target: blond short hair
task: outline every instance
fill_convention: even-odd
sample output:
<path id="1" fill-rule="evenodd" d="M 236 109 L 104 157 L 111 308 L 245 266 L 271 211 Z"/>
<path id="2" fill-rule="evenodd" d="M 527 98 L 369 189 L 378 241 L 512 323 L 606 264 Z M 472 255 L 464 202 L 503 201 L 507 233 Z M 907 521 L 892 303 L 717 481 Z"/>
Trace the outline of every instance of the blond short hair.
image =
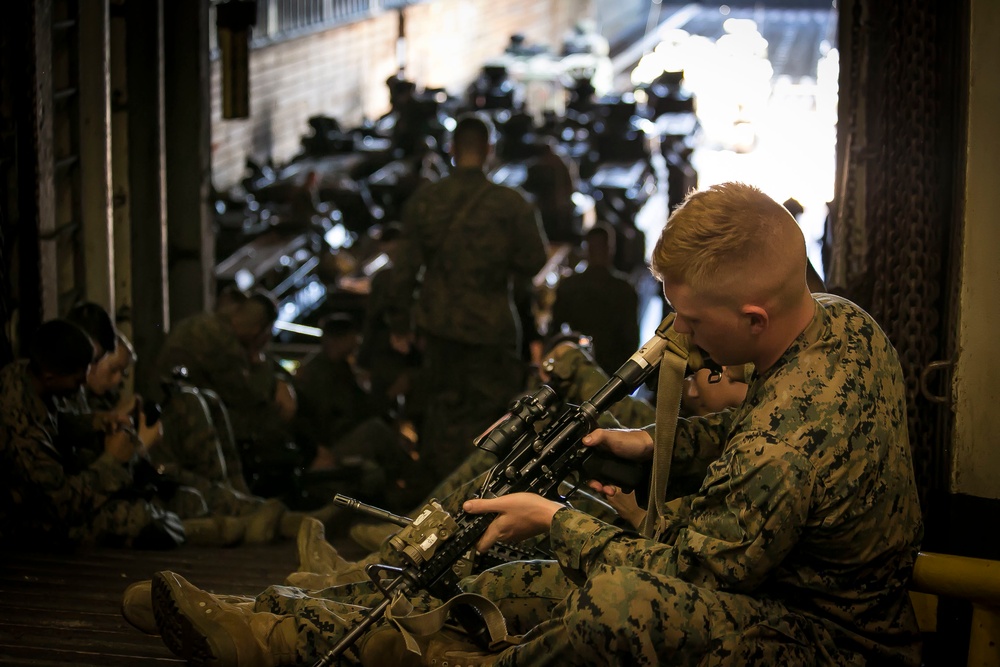
<path id="1" fill-rule="evenodd" d="M 796 221 L 787 210 L 756 187 L 736 182 L 728 182 L 690 193 L 672 213 L 653 250 L 650 269 L 658 279 L 670 284 L 683 284 L 701 293 L 742 298 L 741 288 L 770 283 L 765 289 L 781 291 L 782 282 L 797 275 L 801 263 L 801 280 L 805 280 L 805 250 L 804 239 Z"/>

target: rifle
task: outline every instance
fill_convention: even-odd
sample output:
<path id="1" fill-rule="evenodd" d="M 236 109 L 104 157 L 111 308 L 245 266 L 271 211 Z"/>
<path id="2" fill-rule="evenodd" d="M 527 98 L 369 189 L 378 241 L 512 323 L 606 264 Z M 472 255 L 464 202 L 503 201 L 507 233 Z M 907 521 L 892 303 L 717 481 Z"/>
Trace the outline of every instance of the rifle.
<path id="1" fill-rule="evenodd" d="M 641 385 L 658 366 L 666 348 L 672 343 L 677 344 L 672 327 L 674 317 L 671 313 L 660 324 L 653 337 L 628 359 L 591 398 L 578 406 L 569 405 L 538 434 L 533 427 L 536 421 L 547 414 L 556 397 L 555 391 L 546 385 L 515 403 L 511 410 L 475 441 L 476 446 L 496 454 L 501 459 L 487 474 L 481 489 L 474 497 L 493 498 L 517 492 L 531 492 L 550 498 L 557 496 L 559 484 L 592 456 L 593 451 L 579 442 L 595 428 L 600 414 Z M 491 514 L 468 514 L 462 511 L 452 518 L 436 501 L 431 501 L 408 526 L 391 538 L 390 543 L 409 565 L 401 568 L 370 564 L 365 570 L 386 598 L 325 654 L 313 667 L 330 667 L 375 623 L 385 615 L 395 596 L 426 590 L 441 600 L 449 600 L 462 592 L 459 586 L 462 561 L 470 559 L 477 542 L 495 516 Z M 488 625 L 478 610 L 461 603 L 451 609 L 452 616 L 474 641 L 487 649 L 490 641 Z M 381 574 L 389 571 L 396 575 L 386 583 Z"/>

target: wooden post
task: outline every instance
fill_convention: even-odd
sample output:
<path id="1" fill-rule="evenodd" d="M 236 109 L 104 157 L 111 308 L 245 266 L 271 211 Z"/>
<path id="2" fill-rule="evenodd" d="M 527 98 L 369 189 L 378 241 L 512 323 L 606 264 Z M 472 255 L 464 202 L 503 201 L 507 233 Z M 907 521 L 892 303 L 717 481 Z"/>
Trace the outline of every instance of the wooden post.
<path id="1" fill-rule="evenodd" d="M 113 219 L 111 205 L 111 126 L 110 103 L 110 25 L 108 0 L 79 0 L 79 80 L 81 221 L 85 276 L 84 294 L 86 300 L 101 304 L 114 314 L 115 306 Z"/>

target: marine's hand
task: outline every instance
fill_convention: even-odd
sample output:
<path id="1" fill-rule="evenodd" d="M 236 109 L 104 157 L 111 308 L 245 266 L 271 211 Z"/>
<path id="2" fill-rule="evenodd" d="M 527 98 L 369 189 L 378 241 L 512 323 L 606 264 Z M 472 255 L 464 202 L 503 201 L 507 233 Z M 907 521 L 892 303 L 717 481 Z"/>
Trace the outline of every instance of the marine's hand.
<path id="1" fill-rule="evenodd" d="M 606 500 L 619 515 L 635 528 L 639 528 L 646 516 L 646 510 L 639 507 L 634 492 L 625 493 L 618 486 L 605 486 L 597 482 L 590 482 L 591 488 L 604 494 Z"/>
<path id="2" fill-rule="evenodd" d="M 130 433 L 125 430 L 117 430 L 106 435 L 104 448 L 106 453 L 110 454 L 114 458 L 121 463 L 127 463 L 133 456 L 135 452 L 134 442 Z"/>
<path id="3" fill-rule="evenodd" d="M 409 354 L 413 343 L 413 338 L 412 334 L 402 334 L 392 333 L 390 336 L 390 346 L 397 352 L 404 355 Z"/>
<path id="4" fill-rule="evenodd" d="M 652 437 L 645 431 L 637 429 L 596 429 L 583 438 L 582 442 L 585 446 L 596 447 L 601 447 L 621 458 L 634 461 L 640 461 L 651 460 L 654 447 Z"/>
<path id="5" fill-rule="evenodd" d="M 598 447 L 609 452 L 622 459 L 632 461 L 640 461 L 651 460 L 654 446 L 652 438 L 647 432 L 636 429 L 596 429 L 582 439 L 584 445 L 590 447 Z M 590 480 L 587 485 L 592 489 L 605 495 L 609 503 L 615 506 L 611 499 L 622 492 L 620 488 L 603 482 L 599 480 Z M 622 515 L 622 516 L 631 522 L 630 517 Z"/>
<path id="6" fill-rule="evenodd" d="M 112 433 L 126 427 L 131 427 L 131 422 L 128 415 L 115 412 L 95 412 L 92 416 L 92 425 L 95 431 L 107 433 Z"/>
<path id="7" fill-rule="evenodd" d="M 163 437 L 163 432 L 162 421 L 157 420 L 153 425 L 147 423 L 145 412 L 139 412 L 138 417 L 137 434 L 146 452 L 161 441 Z"/>
<path id="8" fill-rule="evenodd" d="M 516 493 L 491 499 L 475 499 L 466 501 L 463 506 L 464 510 L 471 514 L 496 513 L 497 515 L 480 539 L 476 547 L 479 552 L 484 552 L 498 541 L 502 541 L 515 543 L 534 536 L 545 533 L 550 529 L 554 514 L 565 506 L 532 493 Z"/>

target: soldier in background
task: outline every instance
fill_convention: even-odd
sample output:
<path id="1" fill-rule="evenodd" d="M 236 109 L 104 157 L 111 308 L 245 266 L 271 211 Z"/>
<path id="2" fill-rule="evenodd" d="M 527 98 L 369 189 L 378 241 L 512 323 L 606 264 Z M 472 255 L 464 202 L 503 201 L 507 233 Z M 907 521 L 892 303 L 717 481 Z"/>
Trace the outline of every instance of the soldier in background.
<path id="1" fill-rule="evenodd" d="M 113 413 L 122 418 L 131 418 L 137 440 L 136 445 L 141 451 L 145 451 L 158 442 L 162 436 L 160 426 L 147 422 L 146 415 L 141 408 L 141 398 L 135 396 L 129 405 L 121 405 L 121 385 L 128 369 L 133 363 L 134 350 L 129 342 L 117 331 L 109 313 L 97 303 L 83 302 L 70 309 L 65 319 L 77 325 L 89 336 L 95 347 L 95 358 L 88 371 L 86 381 L 76 394 L 57 401 L 60 423 L 60 431 L 66 439 L 73 440 L 93 432 L 92 424 L 94 416 L 104 413 Z"/>
<path id="2" fill-rule="evenodd" d="M 334 313 L 321 320 L 322 335 L 319 352 L 300 368 L 295 377 L 296 391 L 300 398 L 300 410 L 295 423 L 298 440 L 313 454 L 310 470 L 319 472 L 344 468 L 357 470 L 356 478 L 342 485 L 341 492 L 360 495 L 369 502 L 380 503 L 398 510 L 399 497 L 406 485 L 405 479 L 413 462 L 400 444 L 395 428 L 378 412 L 377 404 L 367 389 L 361 384 L 354 360 L 359 344 L 359 325 L 348 313 Z"/>
<path id="3" fill-rule="evenodd" d="M 240 450 L 244 472 L 252 493 L 265 497 L 283 497 L 290 505 L 296 503 L 301 493 L 299 484 L 304 463 L 303 456 L 293 439 L 276 395 L 250 380 L 254 374 L 249 357 L 261 349 L 261 341 L 269 336 L 277 316 L 277 307 L 267 295 L 261 294 L 256 298 L 232 298 L 226 307 L 214 313 L 201 313 L 190 316 L 173 327 L 164 342 L 157 365 L 159 377 L 170 377 L 174 367 L 186 367 L 191 385 L 215 391 L 228 411 L 235 439 Z"/>
<path id="4" fill-rule="evenodd" d="M 483 171 L 493 149 L 492 127 L 479 116 L 461 117 L 452 135 L 450 151 L 456 167 L 450 176 L 423 187 L 411 197 L 404 210 L 400 248 L 393 271 L 387 315 L 394 349 L 407 355 L 415 344 L 422 349 L 421 391 L 427 401 L 419 432 L 421 458 L 436 481 L 448 474 L 470 453 L 470 443 L 524 386 L 526 365 L 520 354 L 521 328 L 513 304 L 512 282 L 530 280 L 546 262 L 546 242 L 536 211 L 517 191 L 491 183 Z"/>
<path id="5" fill-rule="evenodd" d="M 554 137 L 544 136 L 535 142 L 539 153 L 527 162 L 526 178 L 522 186 L 531 196 L 540 213 L 544 230 L 549 240 L 553 242 L 578 242 L 579 233 L 575 225 L 575 205 L 572 198 L 577 189 L 579 177 L 577 166 L 570 159 L 557 152 L 557 142 Z"/>
<path id="6" fill-rule="evenodd" d="M 386 255 L 387 261 L 371 278 L 369 295 L 362 330 L 362 341 L 358 351 L 357 364 L 368 373 L 370 381 L 370 392 L 377 411 L 383 415 L 394 414 L 408 396 L 413 377 L 419 364 L 419 354 L 415 348 L 403 355 L 391 346 L 387 315 L 390 283 L 394 265 L 399 254 L 401 227 L 398 223 L 388 223 L 381 229 L 378 238 L 379 251 Z"/>
<path id="7" fill-rule="evenodd" d="M 614 269 L 615 237 L 613 228 L 606 223 L 597 223 L 587 232 L 584 243 L 587 253 L 586 269 L 559 280 L 552 310 L 552 321 L 557 327 L 565 322 L 570 328 L 592 337 L 596 361 L 605 372 L 613 372 L 632 355 L 639 345 L 639 311 L 637 290 L 622 274 Z"/>

